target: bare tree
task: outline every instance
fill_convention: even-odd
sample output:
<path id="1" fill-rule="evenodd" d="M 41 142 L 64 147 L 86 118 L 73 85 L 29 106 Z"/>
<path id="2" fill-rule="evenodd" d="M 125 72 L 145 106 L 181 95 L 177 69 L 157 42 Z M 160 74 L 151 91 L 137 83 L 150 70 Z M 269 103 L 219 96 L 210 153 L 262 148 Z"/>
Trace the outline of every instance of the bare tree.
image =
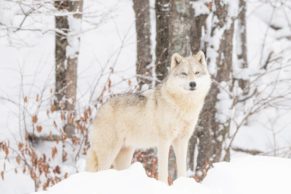
<path id="1" fill-rule="evenodd" d="M 81 25 L 82 10 L 83 0 L 77 1 L 54 1 L 54 7 L 58 10 L 58 14 L 55 17 L 56 32 L 55 37 L 55 94 L 56 100 L 55 105 L 58 110 L 63 110 L 69 112 L 68 117 L 72 117 L 74 113 L 76 99 L 77 79 L 77 68 L 79 52 L 79 48 L 80 40 L 79 36 Z M 68 136 L 72 136 L 74 133 L 74 126 L 71 124 L 67 124 L 64 129 Z"/>
<path id="2" fill-rule="evenodd" d="M 162 80 L 167 73 L 167 67 L 169 64 L 169 53 L 170 37 L 169 39 L 170 33 L 169 26 L 170 18 L 171 4 L 171 0 L 156 0 L 155 6 L 156 14 L 156 63 L 155 61 L 156 67 L 155 71 L 158 80 Z"/>
<path id="3" fill-rule="evenodd" d="M 205 12 L 199 13 L 202 11 L 198 10 L 195 10 L 195 3 L 197 3 L 197 0 L 190 0 L 190 4 L 193 5 L 190 7 L 191 19 L 190 40 L 190 44 L 192 53 L 194 54 L 201 50 L 206 48 L 203 48 L 203 36 L 205 32 L 206 22 L 206 20 L 209 14 L 209 12 Z M 209 6 L 208 4 L 204 3 L 204 6 Z"/>
<path id="4" fill-rule="evenodd" d="M 151 80 L 153 67 L 152 68 L 151 41 L 151 36 L 150 13 L 150 4 L 149 0 L 133 0 L 133 6 L 135 14 L 136 33 L 137 41 L 137 54 L 136 71 L 139 88 L 141 89 L 144 84 L 151 85 L 152 79 Z"/>
<path id="5" fill-rule="evenodd" d="M 205 36 L 206 26 L 206 19 L 208 18 L 210 10 L 209 9 L 210 7 L 209 2 L 199 2 L 196 0 L 190 0 L 191 7 L 190 8 L 191 19 L 190 38 L 190 45 L 192 54 L 196 53 L 200 50 L 205 50 L 205 43 L 203 39 L 203 36 Z M 197 139 L 198 131 L 201 131 L 196 129 L 189 142 L 188 151 L 188 159 L 187 164 L 188 162 L 188 166 L 193 172 L 194 170 L 194 158 L 195 148 L 197 143 Z M 206 12 L 201 12 L 201 10 L 198 10 L 197 6 L 194 6 L 198 3 L 202 3 L 202 6 L 204 6 L 208 8 Z"/>
<path id="6" fill-rule="evenodd" d="M 222 146 L 229 129 L 228 123 L 221 123 L 217 118 L 217 111 L 216 104 L 218 100 L 218 96 L 220 89 L 216 84 L 212 84 L 210 91 L 206 99 L 205 105 L 202 111 L 196 133 L 198 140 L 198 151 L 196 171 L 196 176 L 202 179 L 208 166 L 212 163 L 220 160 L 223 149 Z M 232 45 L 234 29 L 234 24 L 232 19 L 229 15 L 229 7 L 228 3 L 223 4 L 218 0 L 214 0 L 215 9 L 213 12 L 212 17 L 217 18 L 214 19 L 209 33 L 210 37 L 210 40 L 207 45 L 208 62 L 210 66 L 210 70 L 213 75 L 214 80 L 218 83 L 223 82 L 228 82 L 232 79 L 231 75 L 232 69 L 232 53 L 233 47 Z M 214 52 L 218 54 L 213 55 Z"/>
<path id="7" fill-rule="evenodd" d="M 247 32 L 246 13 L 247 6 L 246 4 L 246 0 L 239 0 L 239 9 L 238 18 L 236 22 L 238 24 L 234 27 L 236 27 L 236 32 L 237 50 L 236 48 L 238 64 L 239 68 L 244 69 L 246 69 L 248 66 L 247 53 Z M 239 85 L 244 92 L 244 94 L 247 94 L 248 92 L 248 81 L 243 79 L 240 79 L 239 81 Z"/>
<path id="8" fill-rule="evenodd" d="M 173 53 L 177 52 L 182 55 L 186 56 L 190 55 L 191 50 L 190 49 L 190 19 L 190 4 L 189 0 L 171 0 L 171 10 L 169 26 L 170 34 L 170 38 L 169 53 L 170 57 Z"/>

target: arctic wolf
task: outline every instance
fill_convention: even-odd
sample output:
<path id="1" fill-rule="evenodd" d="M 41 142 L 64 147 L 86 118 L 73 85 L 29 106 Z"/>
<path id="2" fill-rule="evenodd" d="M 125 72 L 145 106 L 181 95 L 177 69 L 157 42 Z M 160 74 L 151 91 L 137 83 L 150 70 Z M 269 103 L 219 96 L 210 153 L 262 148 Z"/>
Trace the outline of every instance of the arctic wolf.
<path id="1" fill-rule="evenodd" d="M 168 182 L 168 159 L 169 149 L 172 144 L 177 160 L 177 170 L 178 176 L 186 176 L 186 164 L 188 141 L 193 133 L 201 110 L 203 106 L 205 97 L 210 89 L 211 81 L 203 52 L 199 51 L 195 56 L 183 57 L 176 53 L 172 55 L 170 70 L 168 75 L 159 86 L 154 89 L 141 94 L 130 94 L 113 97 L 99 109 L 97 116 L 93 123 L 93 128 L 90 138 L 91 147 L 88 151 L 86 169 L 89 171 L 94 171 L 108 169 L 112 165 L 117 169 L 123 169 L 129 167 L 135 149 L 142 148 L 157 147 L 158 151 L 158 176 L 161 181 Z"/>

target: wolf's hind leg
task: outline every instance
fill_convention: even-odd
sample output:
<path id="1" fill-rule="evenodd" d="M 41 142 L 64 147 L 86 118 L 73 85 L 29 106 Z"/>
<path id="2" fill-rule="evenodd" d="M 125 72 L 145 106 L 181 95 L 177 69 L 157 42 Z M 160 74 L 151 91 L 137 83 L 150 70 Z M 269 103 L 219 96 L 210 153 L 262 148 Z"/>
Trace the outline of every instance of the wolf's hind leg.
<path id="1" fill-rule="evenodd" d="M 98 158 L 98 171 L 101 170 L 106 170 L 110 168 L 114 161 L 114 160 L 118 154 L 121 149 L 122 145 L 122 142 L 118 142 L 118 141 L 113 144 L 109 145 L 111 146 L 106 146 L 106 144 L 101 145 L 96 151 Z"/>
<path id="2" fill-rule="evenodd" d="M 98 167 L 98 162 L 96 154 L 92 148 L 90 148 L 87 153 L 86 164 L 86 171 L 97 171 Z"/>
<path id="3" fill-rule="evenodd" d="M 121 170 L 125 169 L 129 167 L 131 163 L 134 151 L 134 149 L 130 147 L 123 147 L 119 152 L 114 162 L 114 165 L 115 169 L 120 170 Z"/>

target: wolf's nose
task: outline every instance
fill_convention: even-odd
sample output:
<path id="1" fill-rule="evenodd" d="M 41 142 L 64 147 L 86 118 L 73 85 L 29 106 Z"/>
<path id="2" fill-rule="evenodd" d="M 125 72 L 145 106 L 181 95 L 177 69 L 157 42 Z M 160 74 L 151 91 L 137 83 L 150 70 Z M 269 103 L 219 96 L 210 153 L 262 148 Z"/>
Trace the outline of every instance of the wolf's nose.
<path id="1" fill-rule="evenodd" d="M 194 82 L 190 82 L 189 84 L 191 88 L 195 88 L 196 86 L 196 82 L 192 81 Z"/>

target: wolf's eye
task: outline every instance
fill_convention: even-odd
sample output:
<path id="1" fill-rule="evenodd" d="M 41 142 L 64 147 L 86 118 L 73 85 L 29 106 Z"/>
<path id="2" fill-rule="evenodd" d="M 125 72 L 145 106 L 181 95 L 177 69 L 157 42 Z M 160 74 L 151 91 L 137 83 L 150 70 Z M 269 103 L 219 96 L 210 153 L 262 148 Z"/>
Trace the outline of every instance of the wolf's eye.
<path id="1" fill-rule="evenodd" d="M 197 71 L 196 70 L 195 75 L 199 75 L 200 73 L 201 72 Z"/>
<path id="2" fill-rule="evenodd" d="M 187 73 L 186 72 L 182 72 L 181 75 L 183 76 L 187 76 Z"/>

